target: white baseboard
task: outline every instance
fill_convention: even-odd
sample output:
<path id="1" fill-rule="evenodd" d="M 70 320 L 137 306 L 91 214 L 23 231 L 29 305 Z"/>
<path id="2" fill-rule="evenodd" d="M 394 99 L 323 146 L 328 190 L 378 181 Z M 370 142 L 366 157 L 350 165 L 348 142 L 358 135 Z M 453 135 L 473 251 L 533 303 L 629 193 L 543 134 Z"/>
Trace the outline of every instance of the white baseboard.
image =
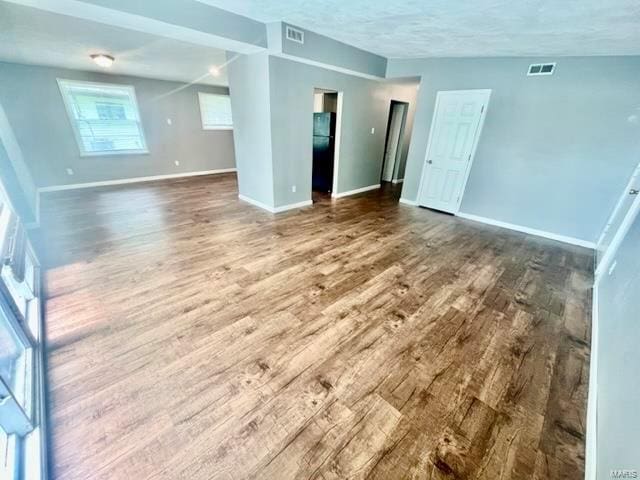
<path id="1" fill-rule="evenodd" d="M 271 206 L 259 201 L 253 199 L 244 195 L 240 194 L 239 193 L 238 198 L 241 200 L 252 205 L 256 206 L 269 212 L 274 213 L 274 207 Z"/>
<path id="2" fill-rule="evenodd" d="M 39 193 L 51 192 L 89 188 L 127 184 L 179 178 L 206 175 L 236 172 L 237 168 L 228 168 L 222 169 L 171 174 L 130 178 L 73 184 L 59 185 L 38 188 Z"/>
<path id="3" fill-rule="evenodd" d="M 399 200 L 400 203 L 412 206 L 416 206 L 419 204 L 415 201 L 411 200 L 401 197 Z"/>
<path id="4" fill-rule="evenodd" d="M 274 213 L 278 213 L 290 210 L 304 207 L 309 206 L 313 204 L 312 200 L 307 200 L 305 201 L 286 205 L 273 208 L 274 212 Z"/>
<path id="5" fill-rule="evenodd" d="M 599 342 L 598 315 L 599 302 L 598 298 L 599 294 L 599 279 L 596 279 L 593 289 L 592 309 L 591 344 L 589 366 L 588 401 L 587 406 L 585 460 L 585 480 L 597 480 L 597 448 L 597 384 L 598 342 Z"/>
<path id="6" fill-rule="evenodd" d="M 382 186 L 379 184 L 375 184 L 377 185 L 372 185 L 352 190 L 343 192 L 336 192 L 332 194 L 333 199 L 334 198 L 340 198 L 357 194 L 372 190 L 378 189 Z"/>
<path id="7" fill-rule="evenodd" d="M 239 199 L 253 205 L 263 209 L 272 213 L 278 213 L 298 208 L 300 208 L 312 205 L 312 200 L 308 200 L 301 202 L 275 207 L 263 203 L 241 194 L 238 194 Z"/>
<path id="8" fill-rule="evenodd" d="M 392 179 L 391 183 L 396 184 L 403 183 L 404 179 Z"/>
<path id="9" fill-rule="evenodd" d="M 596 248 L 595 242 L 588 241 L 572 237 L 556 234 L 519 225 L 513 224 L 462 212 L 455 214 L 459 217 L 487 224 L 500 227 L 525 233 L 542 237 L 562 242 L 592 249 Z"/>

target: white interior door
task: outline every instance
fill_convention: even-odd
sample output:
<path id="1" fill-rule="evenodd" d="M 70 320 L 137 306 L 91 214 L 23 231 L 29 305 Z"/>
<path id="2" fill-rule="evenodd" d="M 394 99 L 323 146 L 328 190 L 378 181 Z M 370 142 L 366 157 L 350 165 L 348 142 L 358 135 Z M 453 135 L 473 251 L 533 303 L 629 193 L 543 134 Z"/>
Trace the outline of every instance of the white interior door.
<path id="1" fill-rule="evenodd" d="M 479 138 L 491 91 L 487 90 L 468 90 L 466 91 L 438 91 L 434 112 L 418 198 L 419 205 L 457 214 L 477 143 Z"/>
<path id="2" fill-rule="evenodd" d="M 384 159 L 384 166 L 382 180 L 389 182 L 393 180 L 393 175 L 400 142 L 400 137 L 402 129 L 402 122 L 406 105 L 397 103 L 393 105 L 389 128 L 389 132 Z"/>

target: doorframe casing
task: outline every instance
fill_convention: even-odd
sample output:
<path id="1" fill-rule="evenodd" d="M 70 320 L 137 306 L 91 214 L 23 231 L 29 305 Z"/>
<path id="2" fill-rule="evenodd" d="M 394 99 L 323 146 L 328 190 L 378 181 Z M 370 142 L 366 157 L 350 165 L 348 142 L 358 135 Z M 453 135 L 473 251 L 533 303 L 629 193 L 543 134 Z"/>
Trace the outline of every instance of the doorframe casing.
<path id="1" fill-rule="evenodd" d="M 331 197 L 336 197 L 338 186 L 341 142 L 342 130 L 342 123 L 344 91 L 337 91 L 336 124 L 334 139 L 334 158 L 332 186 L 332 190 Z"/>
<path id="2" fill-rule="evenodd" d="M 461 192 L 455 206 L 455 210 L 451 214 L 456 215 L 459 213 L 461 204 L 463 199 L 467 184 L 472 165 L 474 161 L 477 148 L 482 131 L 489 106 L 492 89 L 470 89 L 468 90 L 445 90 L 437 91 L 427 145 L 421 171 L 420 179 L 420 183 L 417 195 L 417 205 L 420 206 L 420 200 L 425 182 L 426 168 L 426 163 L 428 159 L 432 145 L 433 135 L 435 128 L 435 122 L 441 98 L 448 94 L 468 94 L 472 93 L 477 94 L 481 93 L 485 95 L 484 107 L 481 114 L 475 134 L 469 160 L 465 169 L 461 188 Z"/>
<path id="3" fill-rule="evenodd" d="M 385 144 L 383 152 L 383 157 L 380 174 L 380 181 L 383 181 L 384 172 L 386 165 L 386 155 L 389 139 L 390 129 L 393 118 L 394 107 L 399 105 L 404 107 L 402 115 L 399 135 L 397 148 L 393 163 L 392 178 L 388 181 L 392 184 L 394 180 L 398 180 L 395 177 L 398 172 L 399 160 L 402 154 L 402 148 L 404 148 L 404 137 L 410 104 L 409 102 L 391 99 L 389 103 L 389 111 L 385 139 Z"/>
<path id="4" fill-rule="evenodd" d="M 602 253 L 598 262 L 597 257 L 606 233 L 608 232 L 612 221 L 620 211 L 625 200 L 630 195 L 630 191 L 634 186 L 636 179 L 640 177 L 640 163 L 637 164 L 629 179 L 612 212 L 609 216 L 595 246 L 596 254 L 596 261 L 594 277 L 599 277 L 603 271 L 609 268 L 609 265 L 623 239 L 634 220 L 640 207 L 640 195 L 637 196 L 631 204 L 628 211 L 624 215 L 618 229 L 614 232 L 610 242 L 606 249 Z"/>

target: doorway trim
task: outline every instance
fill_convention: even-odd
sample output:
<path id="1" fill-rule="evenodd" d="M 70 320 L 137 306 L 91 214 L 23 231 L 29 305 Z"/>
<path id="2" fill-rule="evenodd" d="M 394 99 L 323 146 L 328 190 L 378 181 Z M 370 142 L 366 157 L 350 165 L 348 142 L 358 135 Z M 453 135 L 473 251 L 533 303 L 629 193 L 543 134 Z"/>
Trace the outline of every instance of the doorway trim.
<path id="1" fill-rule="evenodd" d="M 594 277 L 599 278 L 603 271 L 607 270 L 626 234 L 634 221 L 640 210 L 640 195 L 637 195 L 622 220 L 617 230 L 613 235 L 609 244 L 606 249 L 602 253 L 600 260 L 597 264 L 595 270 Z M 634 170 L 613 211 L 608 218 L 595 246 L 596 252 L 600 249 L 606 233 L 607 233 L 612 221 L 621 209 L 625 199 L 629 196 L 640 173 L 640 162 Z"/>
<path id="2" fill-rule="evenodd" d="M 338 194 L 338 180 L 339 176 L 340 154 L 341 147 L 342 125 L 343 101 L 344 92 L 338 90 L 337 95 L 336 122 L 336 126 L 334 144 L 335 144 L 334 151 L 334 157 L 333 176 L 331 197 L 335 198 Z"/>
<path id="3" fill-rule="evenodd" d="M 404 147 L 404 138 L 408 113 L 410 106 L 409 102 L 391 99 L 389 105 L 389 111 L 385 139 L 385 144 L 383 152 L 383 159 L 380 174 L 380 181 L 383 182 L 383 177 L 386 165 L 385 162 L 387 149 L 389 141 L 390 130 L 394 112 L 394 108 L 396 105 L 400 105 L 404 106 L 402 115 L 399 135 L 397 149 L 393 161 L 393 170 L 389 182 L 393 184 L 401 183 L 403 179 L 394 178 L 398 172 L 399 164 L 398 160 L 402 155 L 402 150 Z"/>
<path id="4" fill-rule="evenodd" d="M 436 99 L 429 133 L 428 142 L 422 166 L 419 186 L 416 203 L 419 204 L 425 182 L 426 164 L 432 145 L 433 135 L 435 127 L 435 122 L 441 97 L 447 94 L 454 93 L 480 93 L 485 95 L 485 101 L 483 110 L 482 110 L 479 123 L 475 133 L 471 151 L 470 158 L 465 169 L 464 176 L 461 188 L 461 193 L 456 203 L 455 209 L 451 214 L 458 215 L 464 195 L 472 165 L 474 161 L 477 148 L 484 124 L 490 101 L 492 89 L 470 89 L 468 90 L 454 90 L 438 91 L 436 95 Z"/>

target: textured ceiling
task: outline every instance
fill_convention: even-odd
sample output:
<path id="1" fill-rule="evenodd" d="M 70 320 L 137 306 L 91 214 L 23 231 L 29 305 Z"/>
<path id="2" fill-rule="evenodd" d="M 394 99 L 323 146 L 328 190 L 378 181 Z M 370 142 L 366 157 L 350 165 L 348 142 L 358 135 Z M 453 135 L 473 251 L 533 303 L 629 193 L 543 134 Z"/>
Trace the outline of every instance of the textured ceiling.
<path id="1" fill-rule="evenodd" d="M 198 0 L 264 22 L 285 21 L 375 53 L 389 57 L 512 56 L 626 55 L 640 54 L 640 0 L 477 0 L 471 1 L 439 0 Z"/>
<path id="2" fill-rule="evenodd" d="M 225 63 L 225 51 L 93 22 L 0 1 L 0 61 L 42 65 L 178 81 L 227 85 L 226 71 L 222 69 L 219 77 L 208 76 L 208 68 Z M 88 56 L 94 53 L 109 53 L 117 59 L 111 68 L 103 69 L 95 65 Z"/>

